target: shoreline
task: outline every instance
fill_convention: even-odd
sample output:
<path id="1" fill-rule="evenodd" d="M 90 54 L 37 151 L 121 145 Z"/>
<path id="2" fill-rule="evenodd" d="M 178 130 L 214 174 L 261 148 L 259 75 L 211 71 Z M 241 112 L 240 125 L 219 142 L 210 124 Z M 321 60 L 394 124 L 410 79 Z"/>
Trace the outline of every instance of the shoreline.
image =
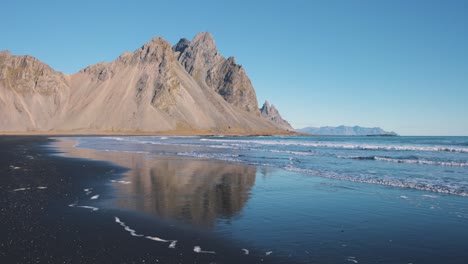
<path id="1" fill-rule="evenodd" d="M 292 131 L 277 131 L 239 132 L 221 132 L 200 130 L 186 131 L 121 131 L 117 132 L 109 131 L 86 131 L 82 132 L 70 131 L 15 131 L 11 132 L 7 131 L 0 131 L 0 136 L 71 136 L 307 136 L 308 134 Z"/>
<path id="2" fill-rule="evenodd" d="M 54 140 L 47 137 L 37 136 L 30 137 L 10 136 L 1 136 L 0 141 L 1 150 L 0 177 L 1 205 L 2 210 L 1 221 L 4 225 L 0 233 L 0 262 L 5 263 L 57 262 L 90 263 L 125 263 L 129 262 L 170 263 L 292 263 L 290 262 L 259 254 L 244 255 L 239 245 L 232 241 L 227 241 L 207 231 L 196 230 L 129 210 L 101 207 L 106 200 L 113 199 L 114 192 L 109 184 L 109 180 L 120 180 L 124 173 L 132 169 L 119 166 L 110 162 L 60 156 L 60 152 L 51 144 Z M 157 239 L 178 241 L 174 248 L 170 248 L 171 243 L 163 242 Z M 197 246 L 203 251 L 213 251 L 217 254 L 197 252 Z M 92 188 L 92 193 L 88 195 L 84 190 Z M 94 195 L 99 195 L 98 199 L 90 199 Z"/>

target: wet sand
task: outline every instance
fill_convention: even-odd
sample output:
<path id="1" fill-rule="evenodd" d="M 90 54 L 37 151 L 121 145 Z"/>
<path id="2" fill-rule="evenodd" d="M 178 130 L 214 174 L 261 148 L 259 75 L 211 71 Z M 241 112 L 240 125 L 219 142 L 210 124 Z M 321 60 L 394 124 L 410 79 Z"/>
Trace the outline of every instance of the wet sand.
<path id="1" fill-rule="evenodd" d="M 49 144 L 54 140 L 46 137 L 2 136 L 0 140 L 0 221 L 3 225 L 0 229 L 0 263 L 263 263 L 271 263 L 273 259 L 264 254 L 252 254 L 246 255 L 240 246 L 215 236 L 210 233 L 181 226 L 148 214 L 133 212 L 131 206 L 112 207 L 108 205 L 118 197 L 111 184 L 125 185 L 124 175 L 129 169 L 112 163 L 80 158 L 69 158 L 50 154 L 60 154 Z M 274 259 L 275 263 L 288 263 L 287 260 Z M 215 209 L 214 214 L 223 214 Z"/>

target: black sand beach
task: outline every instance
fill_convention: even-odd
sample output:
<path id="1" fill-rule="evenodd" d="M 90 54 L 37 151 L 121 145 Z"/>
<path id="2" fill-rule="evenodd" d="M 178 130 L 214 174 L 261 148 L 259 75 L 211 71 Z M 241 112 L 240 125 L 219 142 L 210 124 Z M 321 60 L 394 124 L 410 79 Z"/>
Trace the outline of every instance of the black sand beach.
<path id="1" fill-rule="evenodd" d="M 56 151 L 47 145 L 53 140 L 45 137 L 1 136 L 0 141 L 0 221 L 2 225 L 0 229 L 0 263 L 252 263 L 271 262 L 268 256 L 243 255 L 241 249 L 229 242 L 206 233 L 169 224 L 149 216 L 122 210 L 99 208 L 99 199 L 91 200 L 84 190 L 92 188 L 92 195 L 109 196 L 111 192 L 109 185 L 104 184 L 112 180 L 118 180 L 127 169 L 109 163 L 82 159 L 74 159 L 51 155 Z M 146 238 L 146 236 L 157 237 L 171 241 L 159 242 Z M 213 251 L 217 254 L 193 252 L 198 245 L 202 251 Z M 169 248 L 173 238 L 178 241 L 173 248 Z M 291 263 L 276 259 L 275 263 Z"/>

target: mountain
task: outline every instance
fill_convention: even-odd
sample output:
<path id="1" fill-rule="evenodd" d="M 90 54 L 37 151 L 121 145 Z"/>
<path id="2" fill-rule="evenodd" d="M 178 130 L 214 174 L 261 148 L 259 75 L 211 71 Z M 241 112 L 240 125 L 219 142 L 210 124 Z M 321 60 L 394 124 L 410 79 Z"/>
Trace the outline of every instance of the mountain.
<path id="1" fill-rule="evenodd" d="M 288 133 L 282 126 L 262 116 L 258 107 L 255 91 L 244 69 L 236 63 L 233 57 L 226 59 L 218 53 L 212 34 L 200 32 L 191 42 L 183 38 L 173 47 L 161 37 L 156 37 L 133 52 L 125 52 L 112 62 L 95 64 L 69 76 L 55 70 L 31 56 L 14 56 L 7 51 L 0 52 L 0 131 L 4 133 L 27 132 L 70 133 L 156 133 L 195 134 L 281 134 Z"/>
<path id="2" fill-rule="evenodd" d="M 349 127 L 351 126 L 343 126 L 333 127 L 328 126 L 324 127 L 317 128 L 313 127 L 308 127 L 296 130 L 298 132 L 311 134 L 318 135 L 338 135 L 355 136 L 378 135 L 391 135 L 395 136 L 398 135 L 394 132 L 388 132 L 378 127 L 370 128 L 363 127 L 357 126 Z"/>
<path id="3" fill-rule="evenodd" d="M 290 131 L 294 131 L 294 129 L 287 121 L 283 119 L 278 111 L 275 107 L 274 105 L 269 106 L 271 105 L 266 100 L 265 102 L 260 110 L 261 116 L 274 123 L 279 127 L 285 130 Z"/>

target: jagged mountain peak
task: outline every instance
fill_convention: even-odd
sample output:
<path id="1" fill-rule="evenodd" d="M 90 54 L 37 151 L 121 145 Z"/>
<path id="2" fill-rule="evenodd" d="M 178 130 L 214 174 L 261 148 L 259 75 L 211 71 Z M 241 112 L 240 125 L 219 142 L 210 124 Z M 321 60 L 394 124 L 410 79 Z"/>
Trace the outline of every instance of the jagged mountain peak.
<path id="1" fill-rule="evenodd" d="M 49 66 L 33 56 L 26 55 L 22 56 L 14 56 L 8 51 L 2 51 L 0 54 L 0 82 L 3 82 L 5 87 L 9 88 L 21 93 L 33 93 L 35 92 L 47 94 L 57 90 L 61 90 L 66 86 L 67 80 L 66 76 L 62 73 L 54 70 Z"/>
<path id="2" fill-rule="evenodd" d="M 184 52 L 186 48 L 188 48 L 190 46 L 191 42 L 187 39 L 185 38 L 181 38 L 177 44 L 173 46 L 174 53 L 175 52 Z"/>
<path id="3" fill-rule="evenodd" d="M 138 59 L 138 62 L 144 62 L 148 63 L 157 62 L 161 62 L 165 60 L 174 60 L 174 55 L 170 43 L 165 40 L 161 37 L 154 37 L 153 39 L 134 52 L 134 59 Z"/>
<path id="4" fill-rule="evenodd" d="M 262 113 L 266 113 L 267 115 L 270 111 L 270 105 L 268 101 L 266 99 L 263 105 L 260 109 L 261 114 Z"/>
<path id="5" fill-rule="evenodd" d="M 181 39 L 173 48 L 176 57 L 179 62 L 192 77 L 203 87 L 207 87 L 213 90 L 223 97 L 225 101 L 236 107 L 245 111 L 260 115 L 256 94 L 251 82 L 242 66 L 237 64 L 234 57 L 225 58 L 218 53 L 215 42 L 211 34 L 207 32 L 203 32 L 196 35 L 192 41 Z"/>
<path id="6" fill-rule="evenodd" d="M 0 57 L 3 57 L 12 56 L 11 52 L 8 50 L 3 50 L 1 51 L 0 52 Z"/>
<path id="7" fill-rule="evenodd" d="M 201 46 L 211 50 L 216 51 L 217 50 L 213 36 L 208 32 L 200 32 L 192 39 L 193 46 Z"/>
<path id="8" fill-rule="evenodd" d="M 155 47 L 170 48 L 171 46 L 171 44 L 162 37 L 161 36 L 157 36 L 155 37 L 154 37 L 149 41 L 143 45 L 140 49 L 144 49 L 150 47 Z"/>
<path id="9" fill-rule="evenodd" d="M 292 126 L 285 120 L 282 117 L 279 112 L 272 103 L 271 106 L 267 100 L 266 100 L 261 109 L 260 110 L 261 116 L 262 116 L 271 122 L 280 127 L 283 129 L 291 131 L 293 130 Z"/>
<path id="10" fill-rule="evenodd" d="M 170 63 L 175 61 L 174 53 L 169 42 L 168 42 L 161 37 L 155 37 L 133 52 L 127 51 L 123 53 L 114 61 L 109 63 L 105 62 L 101 62 L 87 67 L 79 72 L 93 76 L 92 78 L 104 81 L 112 77 L 114 73 L 120 71 L 123 67 L 131 65 L 145 68 L 148 67 L 155 69 L 163 68 L 169 65 Z"/>

